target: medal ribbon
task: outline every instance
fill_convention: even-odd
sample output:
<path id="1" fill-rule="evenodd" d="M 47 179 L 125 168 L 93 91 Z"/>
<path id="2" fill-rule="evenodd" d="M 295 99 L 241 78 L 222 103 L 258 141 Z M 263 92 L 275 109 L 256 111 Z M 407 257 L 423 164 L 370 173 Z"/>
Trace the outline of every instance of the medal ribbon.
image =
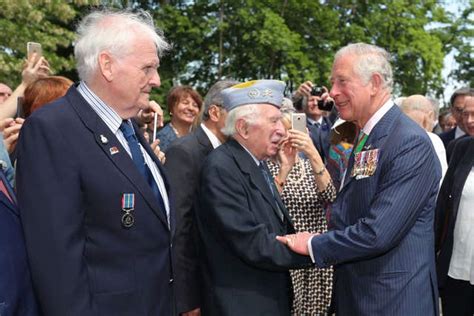
<path id="1" fill-rule="evenodd" d="M 129 210 L 134 209 L 134 193 L 124 193 L 122 199 L 122 209 L 125 210 Z"/>
<path id="2" fill-rule="evenodd" d="M 355 148 L 354 154 L 356 154 L 360 152 L 365 144 L 368 137 L 368 135 L 367 135 L 361 131 L 361 134 L 359 135 L 359 139 L 357 144 Z"/>

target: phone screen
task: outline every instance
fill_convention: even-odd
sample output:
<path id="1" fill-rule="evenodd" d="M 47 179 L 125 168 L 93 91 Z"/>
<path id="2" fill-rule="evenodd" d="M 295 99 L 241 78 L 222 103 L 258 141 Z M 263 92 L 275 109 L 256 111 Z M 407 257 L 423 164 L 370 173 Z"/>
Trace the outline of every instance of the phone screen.
<path id="1" fill-rule="evenodd" d="M 28 42 L 27 45 L 27 56 L 29 61 L 31 57 L 35 52 L 36 54 L 36 58 L 35 63 L 42 55 L 42 47 L 40 43 L 32 42 Z"/>

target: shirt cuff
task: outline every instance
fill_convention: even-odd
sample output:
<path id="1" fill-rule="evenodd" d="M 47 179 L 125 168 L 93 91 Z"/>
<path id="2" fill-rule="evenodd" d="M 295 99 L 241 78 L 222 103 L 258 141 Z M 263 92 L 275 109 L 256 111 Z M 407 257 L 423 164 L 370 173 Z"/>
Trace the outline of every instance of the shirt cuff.
<path id="1" fill-rule="evenodd" d="M 312 239 L 315 237 L 313 236 L 309 239 L 308 240 L 307 245 L 309 254 L 313 263 L 315 263 L 314 254 L 313 255 L 312 243 L 311 245 Z"/>

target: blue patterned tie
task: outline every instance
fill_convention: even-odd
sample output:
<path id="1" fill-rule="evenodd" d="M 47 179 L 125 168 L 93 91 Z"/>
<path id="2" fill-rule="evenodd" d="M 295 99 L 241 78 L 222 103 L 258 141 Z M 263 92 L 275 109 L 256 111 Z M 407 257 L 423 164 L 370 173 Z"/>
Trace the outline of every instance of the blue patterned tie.
<path id="1" fill-rule="evenodd" d="M 125 119 L 120 126 L 120 130 L 121 130 L 129 146 L 132 155 L 132 159 L 135 165 L 140 173 L 147 181 L 158 201 L 159 206 L 166 216 L 166 211 L 163 199 L 158 187 L 149 168 L 145 163 L 139 144 L 139 143 L 132 126 Z"/>
<path id="2" fill-rule="evenodd" d="M 277 209 L 278 215 L 283 222 L 284 218 L 284 217 L 283 213 L 278 204 L 276 194 L 278 194 L 276 191 L 276 187 L 274 187 L 274 185 L 272 177 L 267 170 L 266 166 L 264 161 L 260 161 L 259 167 L 266 182 L 269 187 L 270 190 L 274 199 L 275 205 Z"/>

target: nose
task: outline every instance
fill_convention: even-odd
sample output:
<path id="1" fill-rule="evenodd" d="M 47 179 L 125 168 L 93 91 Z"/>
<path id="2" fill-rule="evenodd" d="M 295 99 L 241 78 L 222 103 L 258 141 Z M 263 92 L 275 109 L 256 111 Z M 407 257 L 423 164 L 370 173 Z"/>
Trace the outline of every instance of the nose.
<path id="1" fill-rule="evenodd" d="M 329 96 L 334 99 L 335 99 L 337 95 L 338 96 L 340 92 L 339 93 L 339 88 L 338 90 L 337 84 L 333 84 L 329 92 Z"/>
<path id="2" fill-rule="evenodd" d="M 161 81 L 160 76 L 158 72 L 158 70 L 154 70 L 152 75 L 149 81 L 149 85 L 151 85 L 153 87 L 159 87 L 161 85 Z"/>

